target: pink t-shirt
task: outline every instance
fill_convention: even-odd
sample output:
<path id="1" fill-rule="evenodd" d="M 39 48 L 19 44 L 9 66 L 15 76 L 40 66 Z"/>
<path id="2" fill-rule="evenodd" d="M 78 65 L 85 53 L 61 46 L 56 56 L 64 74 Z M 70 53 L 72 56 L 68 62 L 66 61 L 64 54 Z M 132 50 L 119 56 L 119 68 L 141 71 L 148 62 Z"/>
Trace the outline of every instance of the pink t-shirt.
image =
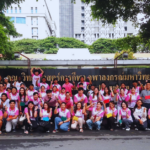
<path id="1" fill-rule="evenodd" d="M 68 84 L 64 83 L 62 87 L 63 87 L 67 90 L 65 91 L 71 93 L 71 97 L 72 96 L 72 92 L 73 84 L 69 83 Z"/>
<path id="2" fill-rule="evenodd" d="M 1 99 L 1 95 L 4 93 L 9 93 L 5 90 L 2 92 L 0 92 L 0 97 Z M 7 95 L 8 97 L 8 94 Z"/>
<path id="3" fill-rule="evenodd" d="M 86 90 L 87 90 L 87 86 L 89 85 L 89 82 L 83 82 L 83 89 Z M 80 81 L 77 85 L 77 88 L 79 88 L 79 84 L 81 83 Z"/>
<path id="4" fill-rule="evenodd" d="M 83 110 L 81 108 L 80 110 L 76 110 L 76 113 L 74 112 L 73 111 L 72 116 L 77 116 L 75 117 L 83 118 L 84 114 L 83 115 Z"/>
<path id="5" fill-rule="evenodd" d="M 29 116 L 31 120 L 35 120 L 34 113 L 33 115 L 31 109 L 30 112 Z M 24 113 L 27 114 L 28 112 L 28 108 L 27 106 L 24 110 Z"/>
<path id="6" fill-rule="evenodd" d="M 41 100 L 39 98 L 36 100 L 35 101 L 33 97 L 31 97 L 29 101 L 32 101 L 33 102 L 35 106 L 39 106 L 41 104 Z"/>
<path id="7" fill-rule="evenodd" d="M 90 102 L 91 100 L 94 105 L 95 108 L 97 104 L 97 103 L 99 100 L 99 96 L 96 95 L 95 94 L 93 99 L 93 93 L 92 93 L 89 98 Z"/>
<path id="8" fill-rule="evenodd" d="M 148 111 L 148 115 L 150 115 L 150 108 Z"/>
<path id="9" fill-rule="evenodd" d="M 124 94 L 124 96 L 118 95 L 117 99 L 118 97 L 118 104 L 117 105 L 121 107 L 122 100 L 123 101 L 125 101 L 127 97 L 128 96 Z"/>
<path id="10" fill-rule="evenodd" d="M 122 107 L 119 111 L 119 115 L 121 115 L 122 119 L 127 119 L 133 121 L 131 115 L 131 110 L 128 108 L 125 109 L 127 110 L 123 110 Z M 127 117 L 127 112 L 129 116 L 129 118 L 127 118 Z"/>
<path id="11" fill-rule="evenodd" d="M 28 89 L 27 95 L 29 98 L 32 97 L 34 92 L 37 92 L 37 90 L 31 90 L 33 91 L 29 90 Z"/>
<path id="12" fill-rule="evenodd" d="M 114 110 L 113 110 L 109 107 L 107 107 L 106 110 L 106 114 L 110 114 L 109 113 L 113 114 L 114 111 L 114 114 L 117 115 L 117 109 L 115 107 Z"/>
<path id="13" fill-rule="evenodd" d="M 111 100 L 112 95 L 111 94 L 109 95 L 105 95 L 107 96 L 102 95 L 102 99 L 104 103 L 109 103 Z"/>
<path id="14" fill-rule="evenodd" d="M 67 109 L 66 108 L 63 112 L 61 108 L 58 108 L 57 110 L 59 114 L 59 117 L 63 117 L 70 118 L 71 116 L 70 111 Z"/>
<path id="15" fill-rule="evenodd" d="M 82 103 L 87 103 L 88 101 L 86 95 L 84 94 L 81 96 L 78 95 L 80 94 L 76 94 L 75 96 L 74 94 L 74 102 L 76 103 L 82 99 L 83 99 Z"/>
<path id="16" fill-rule="evenodd" d="M 49 90 L 50 88 L 48 84 L 46 83 L 38 83 L 38 87 L 44 86 L 46 90 Z"/>
<path id="17" fill-rule="evenodd" d="M 131 102 L 128 102 L 128 107 L 130 108 L 134 108 L 138 99 L 140 99 L 140 95 L 137 93 L 136 92 L 133 96 L 131 93 L 129 93 L 126 98 L 126 101 L 129 101 L 130 97 L 130 95 L 132 95 L 132 99 Z"/>
<path id="18" fill-rule="evenodd" d="M 58 97 L 58 98 L 61 102 L 65 102 L 66 96 L 65 94 L 60 93 Z"/>
<path id="19" fill-rule="evenodd" d="M 10 107 L 6 109 L 8 110 L 6 111 L 8 115 L 8 118 L 10 116 L 14 116 L 19 115 L 19 110 L 16 106 L 13 111 L 12 109 L 11 111 Z"/>
<path id="20" fill-rule="evenodd" d="M 135 90 L 136 93 L 140 94 L 141 88 L 142 87 L 137 86 Z M 128 93 L 131 93 L 131 91 L 130 89 Z"/>
<path id="21" fill-rule="evenodd" d="M 61 85 L 59 84 L 52 84 L 52 87 L 55 86 L 57 87 L 58 91 L 61 91 Z"/>
<path id="22" fill-rule="evenodd" d="M 3 113 L 0 109 L 0 117 L 3 116 Z"/>
<path id="23" fill-rule="evenodd" d="M 66 108 L 69 109 L 73 106 L 73 101 L 71 97 L 68 101 L 66 98 L 64 102 L 66 103 Z"/>
<path id="24" fill-rule="evenodd" d="M 93 116 L 99 117 L 103 117 L 104 115 L 104 111 L 100 109 L 101 110 L 97 110 L 97 108 L 92 107 L 88 109 L 90 110 L 88 111 L 92 111 L 92 116 L 95 117 Z"/>
<path id="25" fill-rule="evenodd" d="M 34 87 L 37 87 L 36 84 L 37 79 L 39 78 L 38 83 L 40 83 L 40 80 L 42 76 L 42 74 L 40 74 L 37 76 L 33 74 L 32 75 L 32 85 L 33 83 Z"/>

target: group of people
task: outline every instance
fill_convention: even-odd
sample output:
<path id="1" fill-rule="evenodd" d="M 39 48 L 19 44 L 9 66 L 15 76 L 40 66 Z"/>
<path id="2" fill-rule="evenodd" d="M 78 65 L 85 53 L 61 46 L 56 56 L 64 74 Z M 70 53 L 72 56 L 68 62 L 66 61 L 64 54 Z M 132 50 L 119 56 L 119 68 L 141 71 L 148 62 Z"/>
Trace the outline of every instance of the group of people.
<path id="1" fill-rule="evenodd" d="M 56 78 L 48 84 L 45 77 L 43 77 L 44 71 L 39 68 L 32 68 L 31 70 L 32 82 L 27 89 L 26 85 L 22 82 L 22 78 L 18 76 L 18 81 L 11 80 L 10 83 L 6 76 L 3 80 L 0 75 L 0 134 L 2 134 L 2 131 L 11 132 L 11 131 L 16 132 L 16 128 L 20 126 L 24 129 L 24 133 L 27 134 L 32 131 L 38 129 L 43 132 L 50 132 L 51 128 L 54 134 L 60 130 L 65 131 L 70 131 L 70 129 L 77 130 L 82 133 L 84 128 L 88 127 L 89 130 L 94 130 L 92 129 L 100 130 L 102 126 L 107 129 L 112 131 L 118 126 L 128 131 L 132 128 L 136 130 L 150 130 L 150 81 L 146 81 L 146 84 L 144 85 L 139 81 L 133 81 L 132 86 L 128 91 L 124 82 L 120 86 L 116 85 L 115 89 L 108 87 L 105 83 L 101 83 L 101 89 L 92 84 L 91 78 L 87 78 L 88 82 L 85 81 L 84 76 L 80 76 L 80 82 L 76 85 L 73 81 L 73 84 L 69 82 L 69 78 L 67 77 L 65 78 L 65 82 L 62 86 L 58 83 L 58 79 Z M 73 89 L 77 89 L 77 94 L 73 95 L 72 92 Z M 91 89 L 87 92 L 87 86 Z M 54 125 L 54 129 L 52 129 L 52 123 Z"/>

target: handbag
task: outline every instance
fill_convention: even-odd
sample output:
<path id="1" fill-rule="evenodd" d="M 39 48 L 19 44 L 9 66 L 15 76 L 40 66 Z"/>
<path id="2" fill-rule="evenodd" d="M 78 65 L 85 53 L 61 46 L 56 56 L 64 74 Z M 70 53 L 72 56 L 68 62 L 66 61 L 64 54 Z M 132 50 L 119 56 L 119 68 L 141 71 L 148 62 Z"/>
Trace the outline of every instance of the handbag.
<path id="1" fill-rule="evenodd" d="M 23 122 L 26 118 L 25 114 L 24 116 L 23 114 L 21 117 L 20 115 L 19 122 Z"/>
<path id="2" fill-rule="evenodd" d="M 20 102 L 20 106 L 25 106 L 25 103 L 24 102 Z"/>
<path id="3" fill-rule="evenodd" d="M 73 119 L 74 121 L 78 121 L 78 117 L 74 116 Z"/>
<path id="4" fill-rule="evenodd" d="M 106 115 L 107 117 L 108 118 L 112 117 L 112 113 L 109 113 Z"/>
<path id="5" fill-rule="evenodd" d="M 49 121 L 40 121 L 39 124 L 39 126 L 44 127 L 48 125 L 49 125 Z"/>
<path id="6" fill-rule="evenodd" d="M 49 117 L 43 117 L 43 121 L 49 121 Z"/>
<path id="7" fill-rule="evenodd" d="M 61 117 L 62 122 L 63 121 L 67 120 L 67 118 L 65 117 Z"/>

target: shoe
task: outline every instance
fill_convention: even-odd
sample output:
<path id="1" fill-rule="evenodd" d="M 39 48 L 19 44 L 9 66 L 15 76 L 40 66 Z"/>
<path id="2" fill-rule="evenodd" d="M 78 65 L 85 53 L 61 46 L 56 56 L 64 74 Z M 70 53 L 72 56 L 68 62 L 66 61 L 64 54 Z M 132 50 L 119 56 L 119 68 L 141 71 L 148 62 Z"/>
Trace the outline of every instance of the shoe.
<path id="1" fill-rule="evenodd" d="M 97 128 L 96 130 L 99 131 L 101 130 Z"/>
<path id="2" fill-rule="evenodd" d="M 53 133 L 57 133 L 59 131 L 57 130 L 53 130 Z"/>
<path id="3" fill-rule="evenodd" d="M 122 130 L 125 130 L 125 128 L 122 128 Z"/>
<path id="4" fill-rule="evenodd" d="M 145 130 L 150 131 L 150 128 L 146 128 Z"/>
<path id="5" fill-rule="evenodd" d="M 130 128 L 126 128 L 126 131 L 130 131 Z"/>
<path id="6" fill-rule="evenodd" d="M 15 133 L 17 131 L 14 129 L 11 131 Z"/>
<path id="7" fill-rule="evenodd" d="M 51 131 L 48 131 L 50 130 L 46 131 L 48 133 Z"/>
<path id="8" fill-rule="evenodd" d="M 138 131 L 138 128 L 135 128 L 136 131 Z"/>
<path id="9" fill-rule="evenodd" d="M 25 126 L 23 126 L 22 129 L 25 130 Z"/>

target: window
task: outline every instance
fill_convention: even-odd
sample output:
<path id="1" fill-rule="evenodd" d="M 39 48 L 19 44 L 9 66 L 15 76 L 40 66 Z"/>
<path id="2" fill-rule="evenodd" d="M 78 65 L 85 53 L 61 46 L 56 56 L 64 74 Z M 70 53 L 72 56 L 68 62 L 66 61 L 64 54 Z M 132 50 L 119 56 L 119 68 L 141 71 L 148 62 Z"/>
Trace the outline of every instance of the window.
<path id="1" fill-rule="evenodd" d="M 97 34 L 97 38 L 99 38 L 99 34 Z"/>
<path id="2" fill-rule="evenodd" d="M 32 36 L 33 34 L 33 27 L 31 33 L 32 31 Z"/>
<path id="3" fill-rule="evenodd" d="M 85 23 L 82 19 L 81 23 L 83 27 L 85 24 Z"/>
<path id="4" fill-rule="evenodd" d="M 125 31 L 127 31 L 127 27 L 124 27 Z"/>
<path id="5" fill-rule="evenodd" d="M 33 18 L 31 18 L 31 25 L 33 25 Z"/>
<path id="6" fill-rule="evenodd" d="M 37 7 L 35 7 L 35 13 L 37 13 Z"/>
<path id="7" fill-rule="evenodd" d="M 38 17 L 37 19 L 37 26 L 38 24 Z"/>
<path id="8" fill-rule="evenodd" d="M 83 35 L 83 39 L 85 37 L 84 33 Z"/>
<path id="9" fill-rule="evenodd" d="M 16 23 L 21 24 L 26 24 L 26 18 L 24 17 L 16 17 Z"/>
<path id="10" fill-rule="evenodd" d="M 37 29 L 37 36 L 38 34 L 38 27 Z"/>
<path id="11" fill-rule="evenodd" d="M 11 17 L 10 21 L 14 23 L 15 23 L 15 17 Z"/>
<path id="12" fill-rule="evenodd" d="M 17 7 L 15 7 L 15 13 L 17 13 Z"/>
<path id="13" fill-rule="evenodd" d="M 84 27 L 81 27 L 81 32 L 84 32 Z"/>
<path id="14" fill-rule="evenodd" d="M 111 38 L 111 33 L 109 33 L 109 38 Z"/>
<path id="15" fill-rule="evenodd" d="M 114 33 L 112 33 L 112 38 L 114 38 Z"/>
<path id="16" fill-rule="evenodd" d="M 83 14 L 81 14 L 82 19 L 86 18 L 85 17 L 85 15 Z"/>
<path id="17" fill-rule="evenodd" d="M 31 12 L 33 15 L 33 7 L 31 7 Z"/>
<path id="18" fill-rule="evenodd" d="M 19 9 L 19 13 L 21 13 L 21 6 Z"/>
<path id="19" fill-rule="evenodd" d="M 81 7 L 81 11 L 84 12 L 85 11 L 84 7 Z"/>
<path id="20" fill-rule="evenodd" d="M 9 13 L 9 10 L 7 8 L 6 13 Z"/>
<path id="21" fill-rule="evenodd" d="M 96 34 L 94 34 L 95 39 L 96 38 Z"/>
<path id="22" fill-rule="evenodd" d="M 13 13 L 13 8 L 11 6 L 11 13 Z"/>

